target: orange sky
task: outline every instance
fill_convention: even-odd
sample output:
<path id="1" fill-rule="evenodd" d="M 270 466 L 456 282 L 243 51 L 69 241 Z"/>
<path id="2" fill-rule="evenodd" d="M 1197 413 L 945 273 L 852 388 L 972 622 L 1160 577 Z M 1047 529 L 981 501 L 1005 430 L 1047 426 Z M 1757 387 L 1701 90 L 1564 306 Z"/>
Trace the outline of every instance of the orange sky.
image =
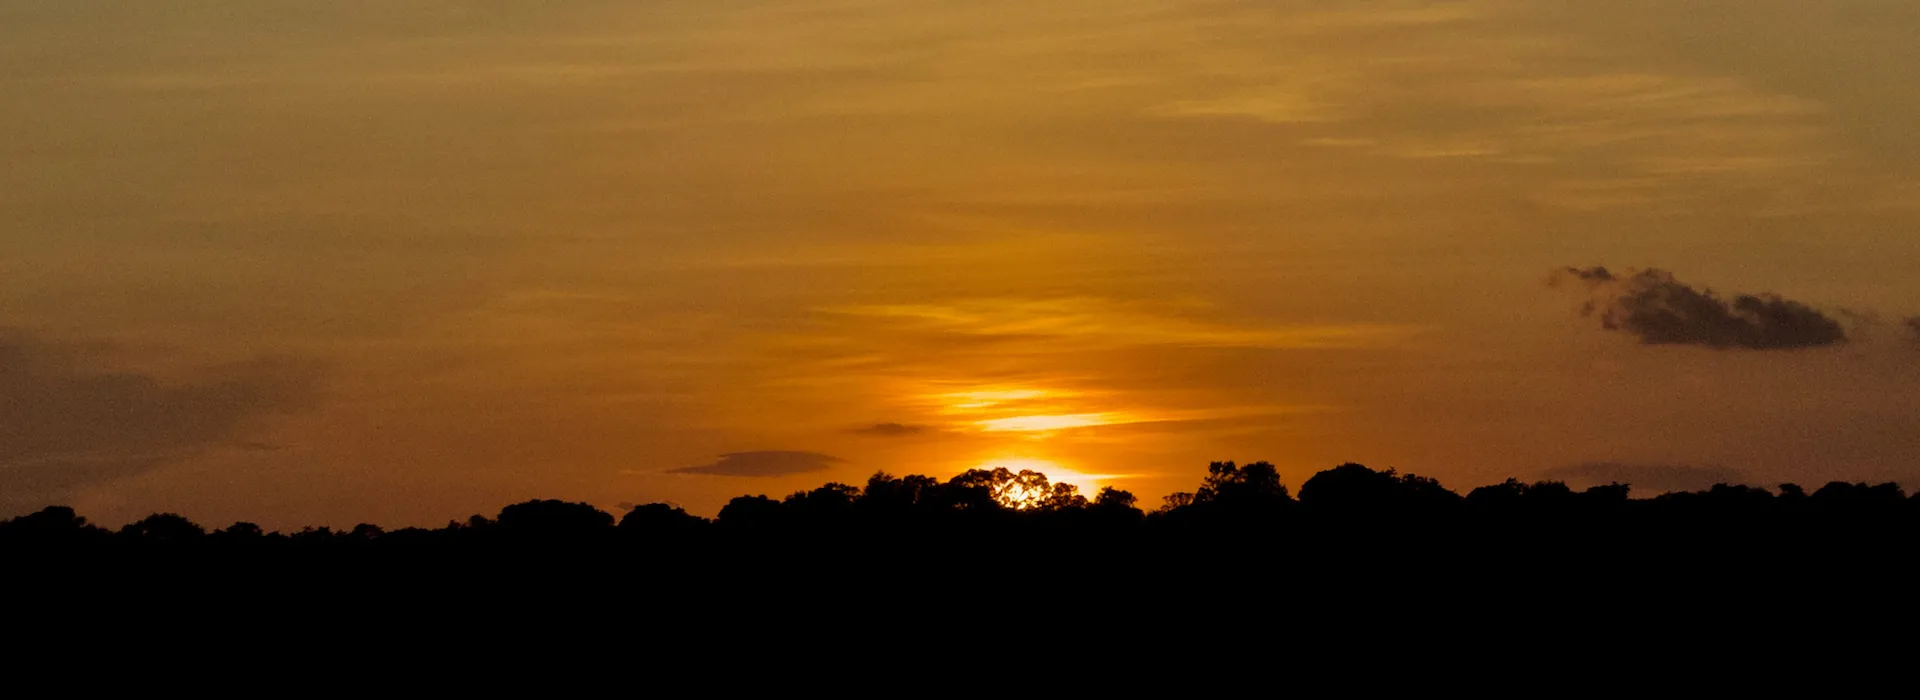
<path id="1" fill-rule="evenodd" d="M 210 523 L 434 525 L 537 496 L 617 504 L 665 500 L 711 515 L 727 497 L 862 480 L 876 470 L 946 476 L 976 465 L 1038 466 L 1135 491 L 1146 505 L 1198 482 L 1209 460 L 1273 460 L 1293 483 L 1344 460 L 1425 473 L 1460 491 L 1513 476 L 1696 487 L 1716 481 L 1920 480 L 1920 350 L 1902 322 L 1920 311 L 1920 129 L 1920 4 L 1896 0 L 1299 2 L 828 0 L 494 2 L 0 0 L 0 517 L 63 502 L 108 525 L 167 509 Z M 1703 290 L 1778 294 L 1846 323 L 1849 342 L 1794 351 L 1646 343 L 1580 314 L 1580 290 L 1546 285 L 1553 269 L 1658 267 Z"/>

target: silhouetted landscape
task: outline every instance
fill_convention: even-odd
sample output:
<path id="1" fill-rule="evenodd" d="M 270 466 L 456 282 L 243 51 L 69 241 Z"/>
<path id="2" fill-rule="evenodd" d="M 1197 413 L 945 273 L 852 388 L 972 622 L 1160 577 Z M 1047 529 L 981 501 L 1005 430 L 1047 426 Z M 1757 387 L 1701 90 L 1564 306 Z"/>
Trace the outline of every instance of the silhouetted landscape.
<path id="1" fill-rule="evenodd" d="M 112 531 L 92 524 L 69 507 L 52 507 L 0 523 L 0 546 L 9 558 L 62 557 L 91 562 L 287 565 L 383 562 L 405 570 L 503 557 L 552 556 L 586 560 L 669 563 L 689 581 L 711 571 L 768 566 L 829 576 L 837 572 L 936 567 L 975 572 L 1011 570 L 1033 575 L 1080 576 L 1139 569 L 1166 573 L 1170 556 L 1191 574 L 1217 573 L 1313 560 L 1369 566 L 1554 563 L 1599 567 L 1714 562 L 1737 569 L 1745 558 L 1766 566 L 1910 552 L 1920 539 L 1920 496 L 1908 497 L 1898 484 L 1830 483 L 1811 491 L 1790 483 L 1771 489 L 1722 484 L 1706 490 L 1632 499 L 1630 484 L 1615 484 L 1575 490 L 1560 482 L 1509 480 L 1458 494 L 1425 477 L 1346 464 L 1318 473 L 1293 491 L 1269 463 L 1215 462 L 1195 491 L 1172 494 L 1149 510 L 1128 492 L 1108 487 L 1089 497 L 1033 471 L 971 470 L 945 481 L 925 476 L 875 474 L 862 486 L 835 483 L 777 498 L 758 495 L 735 497 L 711 520 L 663 503 L 642 504 L 618 516 L 587 504 L 534 499 L 438 528 L 384 529 L 376 524 L 275 533 L 244 521 L 213 529 L 178 515 L 160 512 Z"/>
<path id="2" fill-rule="evenodd" d="M 1291 490 L 1270 464 L 1213 463 L 1197 488 L 1144 510 L 1128 492 L 1106 487 L 1089 498 L 1038 473 L 972 470 L 947 480 L 876 473 L 862 486 L 833 483 L 777 499 L 759 495 L 736 497 L 710 520 L 665 503 L 642 504 L 618 516 L 587 504 L 534 499 L 438 528 L 310 528 L 282 534 L 243 521 L 212 530 L 176 514 L 156 514 L 115 530 L 95 526 L 70 508 L 52 507 L 0 524 L 0 551 L 28 622 L 82 636 L 73 619 L 178 630 L 188 638 L 216 644 L 228 635 L 346 639 L 372 629 L 459 630 L 524 645 L 563 629 L 577 645 L 615 624 L 671 633 L 672 641 L 635 642 L 688 657 L 750 643 L 755 659 L 791 653 L 760 634 L 803 647 L 852 632 L 951 645 L 1024 644 L 1050 654 L 1099 658 L 1131 648 L 1177 649 L 1182 639 L 1256 639 L 1325 651 L 1332 644 L 1376 644 L 1379 628 L 1443 639 L 1503 630 L 1494 642 L 1524 649 L 1535 634 L 1593 648 L 1653 644 L 1680 651 L 1690 638 L 1644 639 L 1656 627 L 1754 644 L 1788 632 L 1848 639 L 1893 623 L 1882 607 L 1905 593 L 1920 529 L 1920 501 L 1894 484 L 1831 483 L 1811 491 L 1788 483 L 1771 490 L 1733 484 L 1636 500 L 1625 483 L 1574 490 L 1562 483 L 1508 481 L 1457 494 L 1429 478 L 1347 464 L 1323 471 Z M 1028 640 L 1015 632 L 1049 630 Z"/>
<path id="3" fill-rule="evenodd" d="M 886 541 L 962 547 L 1007 538 L 1034 538 L 1048 543 L 1114 546 L 1285 535 L 1298 546 L 1389 534 L 1438 546 L 1487 545 L 1494 539 L 1572 544 L 1683 542 L 1729 545 L 1837 537 L 1908 540 L 1920 530 L 1920 493 L 1910 498 L 1897 483 L 1830 483 L 1811 491 L 1790 482 L 1773 489 L 1720 483 L 1707 490 L 1633 499 L 1629 483 L 1574 490 L 1558 480 L 1527 483 L 1515 479 L 1473 489 L 1463 496 L 1426 477 L 1346 464 L 1318 473 L 1293 492 L 1270 463 L 1215 462 L 1196 491 L 1171 494 L 1149 510 L 1127 491 L 1106 487 L 1089 497 L 1038 472 L 974 469 L 944 481 L 925 476 L 876 473 L 862 486 L 832 483 L 776 499 L 765 495 L 737 496 L 710 520 L 666 503 L 641 504 L 618 516 L 588 504 L 535 499 L 434 529 L 411 527 L 391 531 L 367 522 L 348 529 L 306 528 L 296 532 L 269 532 L 247 521 L 212 529 L 177 514 L 157 513 L 114 530 L 96 526 L 70 507 L 54 506 L 0 523 L 0 545 L 15 555 L 50 552 L 143 555 L 326 555 L 358 552 L 554 549 L 631 549 L 681 552 L 770 548 L 787 549 Z"/>

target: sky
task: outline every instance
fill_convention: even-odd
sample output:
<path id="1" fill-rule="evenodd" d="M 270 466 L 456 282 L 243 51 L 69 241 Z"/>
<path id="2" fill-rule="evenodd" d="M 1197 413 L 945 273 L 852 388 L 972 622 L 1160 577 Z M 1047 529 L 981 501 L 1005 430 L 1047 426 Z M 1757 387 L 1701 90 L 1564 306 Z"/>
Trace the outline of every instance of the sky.
<path id="1" fill-rule="evenodd" d="M 1636 496 L 1714 484 L 1895 480 L 1920 487 L 1920 150 L 1920 5 L 1906 0 L 1485 1 L 1109 0 L 744 0 L 570 1 L 0 0 L 0 517 L 63 503 L 106 525 L 171 510 L 208 524 L 432 526 L 535 497 L 585 501 L 609 510 L 661 500 L 710 516 L 732 496 L 862 482 L 875 471 L 949 476 L 980 465 L 1038 469 L 1086 489 L 1123 487 L 1147 504 L 1197 484 L 1211 460 L 1272 461 L 1292 485 L 1343 461 L 1424 474 L 1460 492 L 1508 478 L 1634 483 Z"/>

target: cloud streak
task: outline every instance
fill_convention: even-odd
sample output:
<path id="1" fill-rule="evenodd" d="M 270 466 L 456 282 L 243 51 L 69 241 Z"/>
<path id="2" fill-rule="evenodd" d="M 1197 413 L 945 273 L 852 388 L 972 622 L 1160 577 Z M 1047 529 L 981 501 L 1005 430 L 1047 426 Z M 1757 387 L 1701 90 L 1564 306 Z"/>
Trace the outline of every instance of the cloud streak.
<path id="1" fill-rule="evenodd" d="M 863 427 L 855 430 L 855 434 L 878 437 L 910 437 L 925 434 L 931 430 L 928 426 L 915 424 L 906 424 L 895 422 L 885 422 Z"/>
<path id="2" fill-rule="evenodd" d="M 1646 345 L 1691 345 L 1717 349 L 1788 350 L 1840 345 L 1850 340 L 1841 323 L 1811 306 L 1767 293 L 1735 295 L 1731 300 L 1723 299 L 1709 289 L 1698 289 L 1677 280 L 1670 272 L 1654 268 L 1617 274 L 1604 267 L 1579 268 L 1568 267 L 1554 273 L 1554 283 L 1570 280 L 1585 286 L 1596 296 L 1581 309 L 1584 316 L 1599 318 L 1604 329 L 1633 335 Z"/>
<path id="3" fill-rule="evenodd" d="M 723 454 L 713 463 L 672 469 L 668 473 L 713 476 L 754 477 L 775 477 L 824 471 L 833 464 L 845 461 L 832 456 L 804 451 L 750 451 Z"/>
<path id="4" fill-rule="evenodd" d="M 258 445 L 241 439 L 242 428 L 254 418 L 298 410 L 314 402 L 319 386 L 320 368 L 312 362 L 268 357 L 204 369 L 186 379 L 171 381 L 145 373 L 106 368 L 109 345 L 50 342 L 19 330 L 0 329 L 0 494 L 0 509 L 31 507 L 39 500 L 68 497 L 76 489 L 149 471 L 220 445 L 243 446 Z"/>
<path id="5" fill-rule="evenodd" d="M 1029 344 L 1045 340 L 1065 340 L 1080 348 L 1166 346 L 1231 348 L 1302 349 L 1358 349 L 1390 346 L 1423 330 L 1415 326 L 1360 323 L 1270 326 L 1207 320 L 1198 316 L 1205 308 L 1161 307 L 1147 303 L 1092 297 L 1041 299 L 972 299 L 943 304 L 860 305 L 825 308 L 821 312 L 844 317 L 878 319 L 897 325 L 952 337 L 1018 338 Z"/>

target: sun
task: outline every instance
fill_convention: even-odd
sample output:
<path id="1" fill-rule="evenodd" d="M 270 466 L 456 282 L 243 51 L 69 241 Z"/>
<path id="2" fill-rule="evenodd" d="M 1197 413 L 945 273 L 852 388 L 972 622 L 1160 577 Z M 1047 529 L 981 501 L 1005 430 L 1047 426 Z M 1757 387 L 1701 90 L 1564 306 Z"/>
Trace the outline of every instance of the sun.
<path id="1" fill-rule="evenodd" d="M 972 468 L 989 471 L 1002 468 L 1017 475 L 1025 471 L 1044 476 L 1048 486 L 1016 480 L 996 488 L 994 496 L 1001 504 L 1011 508 L 1024 510 L 1036 506 L 1046 498 L 1052 484 L 1068 484 L 1074 486 L 1077 494 L 1092 499 L 1107 480 L 1114 478 L 1110 475 L 1082 473 L 1053 460 L 1026 457 L 1015 457 L 984 460 Z"/>

